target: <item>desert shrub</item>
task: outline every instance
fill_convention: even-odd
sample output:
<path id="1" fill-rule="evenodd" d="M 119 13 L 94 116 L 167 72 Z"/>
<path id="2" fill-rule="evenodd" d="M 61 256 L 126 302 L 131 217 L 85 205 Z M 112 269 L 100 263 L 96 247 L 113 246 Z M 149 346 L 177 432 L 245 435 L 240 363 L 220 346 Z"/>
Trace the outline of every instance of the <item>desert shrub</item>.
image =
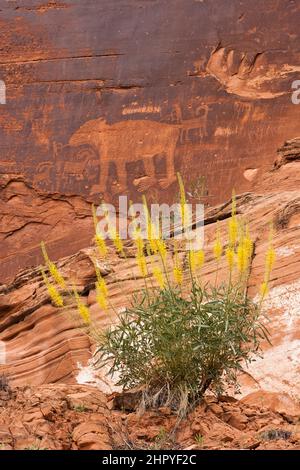
<path id="1" fill-rule="evenodd" d="M 0 391 L 8 392 L 12 391 L 11 390 L 8 377 L 4 374 L 1 374 L 0 377 Z"/>
<path id="2" fill-rule="evenodd" d="M 287 440 L 292 436 L 292 432 L 280 429 L 270 429 L 261 433 L 261 438 L 265 440 L 278 440 L 280 439 Z"/>
<path id="3" fill-rule="evenodd" d="M 224 285 L 214 288 L 207 286 L 202 287 L 194 281 L 190 295 L 184 299 L 179 290 L 169 288 L 153 292 L 150 297 L 145 293 L 135 298 L 132 306 L 119 316 L 117 324 L 106 331 L 97 352 L 97 362 L 100 366 L 106 363 L 111 365 L 111 373 L 121 377 L 118 384 L 128 389 L 138 386 L 144 386 L 144 400 L 146 406 L 160 406 L 167 405 L 183 411 L 188 405 L 197 402 L 208 388 L 217 393 L 222 393 L 228 383 L 237 387 L 237 375 L 243 364 L 251 361 L 252 355 L 260 352 L 260 340 L 267 337 L 267 332 L 262 322 L 259 306 L 243 294 Z"/>
<path id="4" fill-rule="evenodd" d="M 247 224 L 237 218 L 235 196 L 233 196 L 231 217 L 228 222 L 227 240 L 223 240 L 218 226 L 214 243 L 210 249 L 217 266 L 215 280 L 208 283 L 203 280 L 202 271 L 206 256 L 204 249 L 193 249 L 188 241 L 183 248 L 176 241 L 172 241 L 172 255 L 168 250 L 166 242 L 153 225 L 145 198 L 144 205 L 148 229 L 148 238 L 143 240 L 137 226 L 134 241 L 138 274 L 145 282 L 145 288 L 133 296 L 130 307 L 117 314 L 117 321 L 105 331 L 101 332 L 92 324 L 89 309 L 73 286 L 69 291 L 59 270 L 49 259 L 44 244 L 42 248 L 48 271 L 42 270 L 43 277 L 53 303 L 58 307 L 64 307 L 64 295 L 71 295 L 75 301 L 80 315 L 98 343 L 95 355 L 95 367 L 110 367 L 110 375 L 118 377 L 119 383 L 125 389 L 141 386 L 143 390 L 142 404 L 146 407 L 169 405 L 182 415 L 201 398 L 208 389 L 220 395 L 228 384 L 238 388 L 237 376 L 242 367 L 261 353 L 260 343 L 262 339 L 268 339 L 268 333 L 263 321 L 262 302 L 267 293 L 270 276 L 275 257 L 271 234 L 269 247 L 266 254 L 266 267 L 259 300 L 254 302 L 248 295 L 247 284 L 254 247 Z M 96 281 L 96 298 L 100 309 L 106 311 L 111 308 L 108 287 L 95 259 Z M 186 228 L 186 201 L 183 183 L 179 174 L 180 200 L 182 223 Z M 107 261 L 108 251 L 102 235 L 96 232 L 95 241 L 101 258 Z M 126 258 L 126 250 L 115 228 L 111 238 L 117 252 Z M 227 267 L 226 281 L 218 282 L 218 272 L 226 259 Z M 98 220 L 94 212 L 95 228 Z"/>

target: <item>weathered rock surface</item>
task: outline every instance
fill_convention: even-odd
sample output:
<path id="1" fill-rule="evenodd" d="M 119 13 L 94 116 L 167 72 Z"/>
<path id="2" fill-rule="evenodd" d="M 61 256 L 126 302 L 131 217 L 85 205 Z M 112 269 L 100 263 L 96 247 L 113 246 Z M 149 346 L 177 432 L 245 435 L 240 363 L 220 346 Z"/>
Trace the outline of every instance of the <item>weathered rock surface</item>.
<path id="1" fill-rule="evenodd" d="M 74 313 L 74 305 L 61 311 L 52 305 L 42 279 L 40 269 L 38 268 L 20 274 L 11 285 L 1 287 L 1 331 L 0 335 L 1 363 L 9 365 L 10 374 L 13 380 L 18 378 L 17 383 L 40 384 L 59 381 L 67 381 L 74 376 L 74 372 L 78 369 L 78 363 L 86 362 L 90 356 L 90 341 L 84 330 L 80 328 L 80 321 Z M 94 266 L 88 249 L 60 262 L 60 266 L 70 284 L 69 287 L 76 285 L 80 292 L 87 293 L 94 284 L 95 278 Z"/>
<path id="2" fill-rule="evenodd" d="M 106 399 L 104 395 L 93 388 L 77 386 L 57 385 L 50 385 L 34 389 L 27 387 L 5 392 L 0 391 L 0 406 L 1 410 L 0 425 L 0 441 L 2 450 L 91 450 L 100 449 L 107 450 L 112 449 L 108 423 L 109 412 L 106 406 Z"/>
<path id="3" fill-rule="evenodd" d="M 80 249 L 89 245 L 92 237 L 91 204 L 79 196 L 66 196 L 56 193 L 44 193 L 40 190 L 33 187 L 20 176 L 11 177 L 7 175 L 0 175 L 0 244 L 1 248 L 0 257 L 1 268 L 0 277 L 0 283 L 6 282 L 13 279 L 18 271 L 27 267 L 36 267 L 42 260 L 40 246 L 42 240 L 48 241 L 50 255 L 57 259 L 75 253 Z"/>
<path id="4" fill-rule="evenodd" d="M 292 162 L 296 160 L 300 160 L 300 140 L 299 138 L 295 138 L 288 141 L 278 150 L 278 157 L 276 161 L 275 162 L 274 167 L 277 169 L 281 167 L 283 165 L 287 163 Z"/>
<path id="5" fill-rule="evenodd" d="M 264 344 L 264 358 L 256 360 L 241 378 L 243 396 L 258 390 L 290 394 L 293 398 L 299 398 L 300 388 L 299 376 L 300 360 L 299 352 L 300 348 L 299 330 L 300 326 L 299 308 L 300 248 L 299 242 L 300 228 L 300 203 L 299 178 L 300 160 L 295 160 L 267 173 L 255 183 L 253 192 L 240 195 L 237 199 L 239 217 L 245 217 L 252 228 L 255 247 L 249 280 L 249 293 L 254 296 L 258 293 L 264 272 L 264 257 L 268 243 L 269 224 L 273 220 L 275 229 L 274 242 L 277 258 L 270 284 L 270 292 L 264 307 L 269 318 L 267 325 L 270 331 L 272 345 Z M 110 391 L 110 384 L 102 374 L 96 378 L 87 362 L 93 352 L 93 344 L 80 326 L 75 306 L 69 303 L 63 311 L 52 306 L 38 268 L 20 273 L 12 283 L 1 287 L 0 310 L 1 370 L 8 374 L 14 385 L 37 384 L 61 381 L 72 381 L 79 374 L 80 382 L 96 383 L 105 391 Z M 61 260 L 58 264 L 70 287 L 75 284 L 81 293 L 83 300 L 89 305 L 93 321 L 102 329 L 113 320 L 115 313 L 103 313 L 97 304 L 94 288 L 95 276 L 93 260 L 97 256 L 95 248 L 82 250 L 76 255 Z M 100 263 L 102 272 L 106 277 L 112 303 L 117 311 L 127 305 L 132 293 L 143 288 L 143 281 L 140 277 L 134 258 L 123 259 L 118 257 L 110 247 L 107 264 Z M 207 210 L 205 233 L 206 246 L 208 251 L 203 272 L 205 278 L 214 280 L 216 267 L 211 248 L 214 241 L 217 218 L 221 219 L 219 227 L 226 240 L 227 219 L 230 215 L 230 202 Z"/>
<path id="6" fill-rule="evenodd" d="M 299 134 L 299 108 L 291 103 L 292 83 L 299 78 L 299 3 L 287 0 L 227 0 L 223 2 L 192 0 L 178 0 L 170 5 L 170 0 L 66 0 L 59 2 L 36 0 L 2 2 L 0 14 L 0 79 L 6 81 L 6 105 L 0 105 L 0 173 L 5 176 L 5 187 L 1 196 L 1 282 L 13 277 L 18 269 L 35 265 L 38 260 L 37 246 L 42 235 L 52 244 L 55 257 L 72 254 L 86 245 L 88 218 L 80 219 L 88 213 L 87 204 L 77 195 L 90 200 L 96 191 L 113 200 L 121 192 L 136 200 L 142 192 L 147 191 L 149 200 L 172 200 L 176 191 L 175 172 L 178 168 L 190 184 L 201 179 L 201 192 L 206 203 L 212 206 L 227 199 L 233 186 L 240 192 L 249 190 L 253 181 L 273 164 L 274 154 L 282 142 Z M 23 183 L 15 181 L 15 175 L 24 177 Z"/>
<path id="7" fill-rule="evenodd" d="M 280 412 L 268 408 L 268 404 L 244 403 L 224 396 L 219 402 L 210 396 L 176 427 L 176 416 L 167 408 L 146 412 L 142 415 L 118 409 L 109 410 L 106 403 L 106 397 L 93 387 L 55 384 L 36 387 L 24 387 L 11 390 L 0 390 L 0 450 L 99 450 L 122 449 L 246 449 L 300 449 L 300 436 L 298 427 L 299 413 L 292 418 Z"/>

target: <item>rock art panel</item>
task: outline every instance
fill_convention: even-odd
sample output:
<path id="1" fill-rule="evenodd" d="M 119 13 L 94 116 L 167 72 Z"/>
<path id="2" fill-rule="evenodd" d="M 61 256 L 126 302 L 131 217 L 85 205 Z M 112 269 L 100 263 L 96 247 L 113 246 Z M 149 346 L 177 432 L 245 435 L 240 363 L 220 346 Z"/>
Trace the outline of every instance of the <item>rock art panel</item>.
<path id="1" fill-rule="evenodd" d="M 286 0 L 268 0 L 262 4 L 260 0 L 229 0 L 225 2 L 185 0 L 97 0 L 66 0 L 56 3 L 39 0 L 1 2 L 0 21 L 0 78 L 6 85 L 6 104 L 0 106 L 0 179 L 7 184 L 21 178 L 25 186 L 50 199 L 83 198 L 87 205 L 99 200 L 100 194 L 109 200 L 124 192 L 133 200 L 140 200 L 142 192 L 155 201 L 173 202 L 177 196 L 176 171 L 181 171 L 187 186 L 192 187 L 199 179 L 206 181 L 201 200 L 208 206 L 214 206 L 229 197 L 234 186 L 238 192 L 250 190 L 253 181 L 248 169 L 257 169 L 255 179 L 272 167 L 276 151 L 283 143 L 299 135 L 299 106 L 292 104 L 292 82 L 300 78 L 299 3 Z M 36 262 L 40 221 L 39 208 L 32 214 L 28 225 L 26 197 L 15 212 L 16 194 L 9 203 L 4 198 L 1 208 L 5 246 L 0 253 L 0 259 L 5 261 L 2 278 Z M 57 248 L 57 258 L 64 250 L 71 255 L 70 236 L 57 235 L 56 227 L 66 224 L 62 218 L 47 218 L 47 237 Z M 21 259 L 15 259 L 14 236 L 7 226 L 19 226 L 22 219 L 24 233 Z M 78 223 L 76 227 L 76 248 L 83 247 L 86 239 L 85 226 L 81 230 Z M 78 209 L 75 218 L 82 217 Z"/>
<path id="2" fill-rule="evenodd" d="M 127 164 L 142 160 L 146 172 L 145 177 L 140 182 L 136 181 L 139 190 L 144 191 L 151 187 L 159 184 L 164 189 L 168 188 L 172 183 L 176 181 L 175 164 L 175 151 L 180 131 L 178 126 L 165 124 L 153 121 L 126 121 L 108 125 L 102 118 L 89 121 L 79 128 L 69 141 L 69 146 L 77 148 L 88 147 L 97 155 L 99 155 L 100 174 L 99 183 L 90 189 L 94 193 L 106 193 L 108 180 L 110 163 L 115 163 L 117 167 L 118 188 L 118 192 L 123 193 L 127 190 L 129 173 L 127 169 Z M 156 177 L 156 171 L 154 159 L 156 155 L 164 155 L 166 162 L 166 178 L 159 181 Z"/>

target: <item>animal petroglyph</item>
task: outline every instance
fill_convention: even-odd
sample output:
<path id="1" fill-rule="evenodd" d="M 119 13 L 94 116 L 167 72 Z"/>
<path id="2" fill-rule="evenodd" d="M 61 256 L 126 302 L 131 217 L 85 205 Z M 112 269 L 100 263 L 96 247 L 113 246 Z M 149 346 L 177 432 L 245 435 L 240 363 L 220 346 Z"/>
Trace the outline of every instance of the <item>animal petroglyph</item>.
<path id="1" fill-rule="evenodd" d="M 109 125 L 104 119 L 100 118 L 99 119 L 91 120 L 82 125 L 73 135 L 69 141 L 69 145 L 73 147 L 80 147 L 84 145 L 89 145 L 98 153 L 100 166 L 100 178 L 99 185 L 94 185 L 92 192 L 98 192 L 105 193 L 109 174 L 110 162 L 116 163 L 118 178 L 118 192 L 124 191 L 127 187 L 127 164 L 132 162 L 143 161 L 146 175 L 135 182 L 139 191 L 144 191 L 157 183 L 154 157 L 157 155 L 164 155 L 166 160 L 166 177 L 159 180 L 160 187 L 164 189 L 168 188 L 176 179 L 174 164 L 175 151 L 181 128 L 179 125 L 166 124 L 148 120 L 128 120 Z"/>

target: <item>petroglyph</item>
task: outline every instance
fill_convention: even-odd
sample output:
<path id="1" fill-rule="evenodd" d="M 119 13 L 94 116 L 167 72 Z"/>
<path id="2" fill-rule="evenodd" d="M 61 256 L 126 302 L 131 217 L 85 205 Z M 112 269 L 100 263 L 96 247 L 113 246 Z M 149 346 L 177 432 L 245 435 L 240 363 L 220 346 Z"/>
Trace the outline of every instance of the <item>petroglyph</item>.
<path id="1" fill-rule="evenodd" d="M 147 105 L 149 106 L 143 106 L 139 107 L 137 106 L 127 107 L 123 108 L 122 113 L 122 115 L 143 114 L 157 114 L 161 113 L 161 107 L 159 106 Z"/>
<path id="2" fill-rule="evenodd" d="M 118 192 L 124 191 L 128 185 L 128 178 L 127 163 L 136 162 L 142 160 L 145 168 L 145 176 L 136 181 L 137 186 L 139 191 L 144 191 L 159 182 L 161 188 L 165 189 L 169 187 L 176 179 L 174 164 L 175 151 L 180 132 L 180 126 L 161 123 L 153 121 L 141 120 L 124 121 L 109 125 L 104 119 L 100 118 L 84 123 L 73 135 L 69 141 L 69 146 L 74 147 L 85 146 L 89 145 L 99 155 L 100 169 L 100 180 L 98 185 L 94 185 L 92 192 L 98 192 L 105 193 L 109 174 L 109 167 L 111 162 L 116 163 L 118 178 Z M 154 157 L 157 155 L 164 155 L 166 160 L 166 177 L 157 181 Z"/>

